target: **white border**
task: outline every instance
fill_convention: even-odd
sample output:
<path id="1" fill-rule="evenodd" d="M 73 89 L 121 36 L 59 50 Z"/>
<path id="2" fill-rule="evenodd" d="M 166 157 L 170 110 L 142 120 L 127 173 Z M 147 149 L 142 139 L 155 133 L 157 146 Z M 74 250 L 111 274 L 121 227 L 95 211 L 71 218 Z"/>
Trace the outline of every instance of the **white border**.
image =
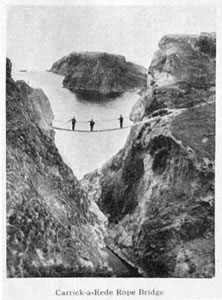
<path id="1" fill-rule="evenodd" d="M 222 86 L 221 82 L 222 74 L 222 64 L 220 51 L 222 43 L 222 36 L 221 32 L 222 24 L 222 1 L 218 0 L 201 0 L 197 1 L 191 0 L 182 1 L 174 0 L 152 0 L 148 1 L 144 0 L 102 0 L 78 0 L 74 1 L 68 0 L 39 0 L 35 1 L 27 0 L 9 0 L 0 4 L 0 35 L 1 39 L 0 46 L 1 53 L 0 58 L 1 66 L 5 65 L 5 58 L 6 6 L 17 5 L 48 5 L 52 6 L 75 5 L 138 5 L 155 6 L 212 5 L 216 6 L 217 10 L 217 87 L 216 136 L 217 140 L 216 145 L 216 276 L 212 279 L 170 279 L 130 278 L 124 279 L 106 278 L 81 278 L 53 279 L 49 278 L 39 279 L 6 279 L 5 274 L 6 267 L 4 262 L 1 274 L 3 289 L 2 299 L 7 300 L 30 300 L 34 299 L 38 300 L 65 299 L 100 299 L 104 300 L 109 299 L 131 299 L 135 300 L 160 299 L 180 300 L 185 299 L 222 299 L 222 234 L 221 230 L 222 226 L 222 203 L 221 199 L 222 191 L 222 186 L 221 182 L 222 176 L 221 160 L 220 155 L 222 152 L 222 96 Z M 108 288 L 114 290 L 118 288 L 125 289 L 137 289 L 141 288 L 146 289 L 156 289 L 163 290 L 166 294 L 162 297 L 143 296 L 125 297 L 81 297 L 75 296 L 59 297 L 55 295 L 55 291 L 60 288 L 69 290 L 81 288 L 86 290 L 96 288 L 104 290 Z M 4 96 L 0 99 L 1 117 L 0 121 L 1 127 L 1 177 L 0 176 L 1 184 L 1 206 L 2 210 L 1 221 L 1 230 L 4 238 L 0 240 L 5 240 L 5 105 Z M 2 67 L 0 90 L 1 95 L 5 95 L 5 69 Z M 5 242 L 0 248 L 2 253 L 1 261 L 5 262 Z"/>

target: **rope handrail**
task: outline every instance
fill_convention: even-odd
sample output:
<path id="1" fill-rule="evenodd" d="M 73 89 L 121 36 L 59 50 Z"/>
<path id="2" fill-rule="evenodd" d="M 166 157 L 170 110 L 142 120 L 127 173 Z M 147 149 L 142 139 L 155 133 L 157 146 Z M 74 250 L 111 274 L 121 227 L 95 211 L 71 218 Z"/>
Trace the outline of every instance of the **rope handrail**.
<path id="1" fill-rule="evenodd" d="M 115 118 L 111 119 L 96 119 L 93 121 L 98 122 L 103 122 L 112 121 L 119 120 L 119 118 Z M 72 119 L 66 121 L 62 120 L 55 119 L 54 121 L 60 123 L 66 123 L 71 122 Z M 85 124 L 90 122 L 90 120 L 86 121 L 82 121 L 84 120 L 80 121 L 76 120 L 76 123 L 83 123 L 81 124 L 85 123 Z M 123 116 L 124 119 L 126 119 L 130 116 Z"/>

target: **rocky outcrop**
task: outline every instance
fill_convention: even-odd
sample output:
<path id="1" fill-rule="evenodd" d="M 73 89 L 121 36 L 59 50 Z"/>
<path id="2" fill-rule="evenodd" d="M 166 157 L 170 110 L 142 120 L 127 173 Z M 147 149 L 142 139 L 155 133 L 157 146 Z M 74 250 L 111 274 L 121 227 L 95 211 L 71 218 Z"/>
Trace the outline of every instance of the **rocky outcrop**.
<path id="1" fill-rule="evenodd" d="M 89 199 L 70 169 L 63 161 L 54 143 L 54 132 L 52 128 L 53 115 L 49 101 L 42 90 L 30 88 L 23 80 L 15 82 L 11 77 L 11 62 L 7 58 L 6 79 L 7 146 L 7 267 L 8 277 L 64 277 L 87 276 L 109 276 L 113 273 L 108 264 L 106 246 L 104 240 L 107 219 L 99 210 L 96 204 Z"/>
<path id="2" fill-rule="evenodd" d="M 99 170 L 85 176 L 83 180 L 83 186 L 92 199 L 96 201 L 109 220 L 109 247 L 121 257 L 138 268 L 143 275 L 149 277 L 214 277 L 214 163 L 215 141 L 215 69 L 216 41 L 215 34 L 209 34 L 205 33 L 197 36 L 182 35 L 172 35 L 163 37 L 159 44 L 159 50 L 155 53 L 149 69 L 147 89 L 134 107 L 131 113 L 131 119 L 135 122 L 141 122 L 132 128 L 124 148 Z"/>
<path id="3" fill-rule="evenodd" d="M 155 53 L 148 72 L 148 88 L 133 109 L 131 115 L 132 120 L 138 120 L 158 109 L 165 108 L 175 109 L 178 108 L 186 108 L 206 102 L 210 96 L 214 97 L 215 91 L 215 73 L 216 63 L 215 59 L 216 49 L 216 39 L 215 35 L 203 34 L 199 36 L 175 35 L 171 35 L 163 37 L 159 44 L 160 49 Z"/>
<path id="4" fill-rule="evenodd" d="M 126 62 L 125 57 L 118 55 L 114 55 L 106 53 L 96 53 L 92 52 L 78 53 L 74 52 L 54 63 L 50 70 L 52 72 L 65 75 L 63 82 L 64 87 L 78 94 L 90 99 L 105 97 L 115 97 L 127 91 L 135 89 L 140 89 L 145 86 L 147 78 L 147 71 L 144 67 L 128 62 Z"/>

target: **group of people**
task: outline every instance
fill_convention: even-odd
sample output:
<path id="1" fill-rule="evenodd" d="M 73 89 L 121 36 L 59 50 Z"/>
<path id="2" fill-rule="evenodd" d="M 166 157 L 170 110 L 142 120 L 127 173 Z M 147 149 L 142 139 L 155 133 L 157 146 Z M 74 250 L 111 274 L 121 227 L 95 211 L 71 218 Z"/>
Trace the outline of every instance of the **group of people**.
<path id="1" fill-rule="evenodd" d="M 95 121 L 92 119 L 89 121 L 88 122 L 90 126 L 90 131 L 94 131 L 93 130 L 95 123 Z M 76 122 L 77 122 L 75 117 L 74 117 L 71 119 L 72 123 L 72 130 L 75 131 L 75 126 Z M 120 123 L 120 128 L 123 128 L 123 120 L 124 120 L 122 115 L 120 115 L 120 117 L 118 119 Z"/>

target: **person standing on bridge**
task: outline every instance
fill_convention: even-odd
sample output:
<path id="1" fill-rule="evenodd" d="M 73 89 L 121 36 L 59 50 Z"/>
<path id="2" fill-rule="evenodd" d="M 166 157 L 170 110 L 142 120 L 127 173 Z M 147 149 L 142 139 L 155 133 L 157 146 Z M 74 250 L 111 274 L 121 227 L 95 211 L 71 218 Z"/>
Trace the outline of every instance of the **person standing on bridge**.
<path id="1" fill-rule="evenodd" d="M 92 133 L 93 130 L 93 126 L 94 128 L 95 123 L 93 119 L 92 119 L 89 121 L 90 125 L 90 130 Z"/>
<path id="2" fill-rule="evenodd" d="M 123 128 L 123 118 L 121 114 L 119 119 L 120 123 L 120 128 Z"/>
<path id="3" fill-rule="evenodd" d="M 72 129 L 74 132 L 75 128 L 76 120 L 74 116 L 71 120 L 72 122 Z"/>

